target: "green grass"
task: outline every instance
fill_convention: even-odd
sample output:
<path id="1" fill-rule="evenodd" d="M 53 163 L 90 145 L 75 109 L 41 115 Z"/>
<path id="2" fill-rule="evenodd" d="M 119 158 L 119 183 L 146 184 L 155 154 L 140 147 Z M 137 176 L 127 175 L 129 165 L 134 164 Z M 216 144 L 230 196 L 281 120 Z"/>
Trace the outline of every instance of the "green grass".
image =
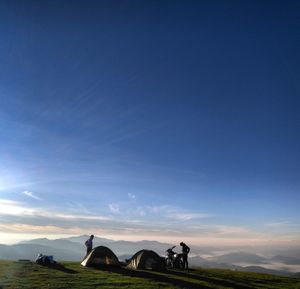
<path id="1" fill-rule="evenodd" d="M 152 271 L 136 271 L 122 268 L 118 269 L 114 269 L 104 268 L 100 269 L 86 268 L 77 263 L 71 262 L 65 262 L 55 268 L 50 268 L 31 263 L 26 263 L 6 261 L 0 261 L 0 289 L 39 289 L 43 288 L 48 289 L 95 289 L 99 288 L 104 289 L 121 288 L 148 289 L 165 288 L 163 289 L 180 288 L 187 288 L 191 289 L 204 288 L 238 288 L 242 289 L 257 288 L 265 288 L 300 289 L 300 279 L 263 274 L 238 272 L 228 270 L 210 269 L 199 269 L 190 271 L 189 273 L 181 271 L 154 272 Z"/>

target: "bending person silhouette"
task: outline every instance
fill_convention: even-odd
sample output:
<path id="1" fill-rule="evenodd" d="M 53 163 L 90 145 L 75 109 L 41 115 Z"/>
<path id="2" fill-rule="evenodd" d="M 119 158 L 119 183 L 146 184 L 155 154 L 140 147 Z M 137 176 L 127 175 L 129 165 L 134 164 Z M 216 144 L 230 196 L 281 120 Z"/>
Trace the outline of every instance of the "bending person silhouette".
<path id="1" fill-rule="evenodd" d="M 181 242 L 180 245 L 181 246 L 182 246 L 183 263 L 183 269 L 187 269 L 188 271 L 188 253 L 190 252 L 190 248 L 183 242 Z"/>

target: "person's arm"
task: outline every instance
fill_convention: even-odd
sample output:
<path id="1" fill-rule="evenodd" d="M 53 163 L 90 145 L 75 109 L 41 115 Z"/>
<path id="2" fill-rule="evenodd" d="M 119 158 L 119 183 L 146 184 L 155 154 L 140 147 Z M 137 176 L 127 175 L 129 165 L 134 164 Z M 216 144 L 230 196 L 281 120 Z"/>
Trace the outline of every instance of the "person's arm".
<path id="1" fill-rule="evenodd" d="M 187 253 L 191 252 L 190 251 L 190 249 L 187 245 Z"/>

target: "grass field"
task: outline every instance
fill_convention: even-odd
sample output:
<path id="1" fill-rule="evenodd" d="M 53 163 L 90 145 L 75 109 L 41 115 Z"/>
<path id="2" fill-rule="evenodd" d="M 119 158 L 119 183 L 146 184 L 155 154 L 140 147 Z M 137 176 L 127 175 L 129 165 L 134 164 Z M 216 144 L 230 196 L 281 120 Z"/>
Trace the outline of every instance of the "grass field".
<path id="1" fill-rule="evenodd" d="M 209 269 L 199 269 L 190 271 L 189 273 L 181 271 L 154 272 L 152 271 L 136 271 L 123 268 L 115 269 L 104 268 L 100 269 L 88 268 L 82 267 L 79 263 L 66 262 L 52 268 L 45 267 L 38 264 L 7 261 L 0 261 L 0 289 L 15 289 L 19 288 L 34 289 L 39 289 L 43 288 L 50 289 L 65 289 L 69 288 L 76 289 L 92 289 L 99 288 L 103 289 L 122 288 L 147 289 L 162 288 L 166 289 L 177 288 L 246 288 L 273 288 L 300 289 L 300 279 L 253 273 L 235 272 L 229 270 Z"/>

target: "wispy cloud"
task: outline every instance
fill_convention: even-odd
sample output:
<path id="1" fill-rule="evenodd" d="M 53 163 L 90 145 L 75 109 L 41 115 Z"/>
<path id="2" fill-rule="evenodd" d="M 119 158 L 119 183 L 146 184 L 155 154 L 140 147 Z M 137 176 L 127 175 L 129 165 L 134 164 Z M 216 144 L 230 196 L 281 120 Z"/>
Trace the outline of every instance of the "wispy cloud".
<path id="1" fill-rule="evenodd" d="M 76 213 L 80 212 L 82 214 L 91 214 L 91 211 L 87 209 L 87 207 L 82 204 L 78 202 L 72 201 L 71 201 L 66 204 L 68 211 Z"/>
<path id="2" fill-rule="evenodd" d="M 120 214 L 120 205 L 115 203 L 112 203 L 108 205 L 110 212 L 114 214 Z"/>
<path id="3" fill-rule="evenodd" d="M 25 215 L 34 215 L 34 209 L 25 206 L 22 203 L 10 200 L 2 199 L 0 199 L 0 215 L 20 216 Z"/>
<path id="4" fill-rule="evenodd" d="M 163 217 L 180 221 L 188 221 L 196 219 L 207 218 L 212 217 L 212 215 L 210 214 L 192 211 L 190 211 L 184 210 L 175 206 L 167 205 L 161 205 L 159 206 L 147 206 L 146 209 L 150 214 L 154 214 L 159 215 Z"/>
<path id="5" fill-rule="evenodd" d="M 62 214 L 58 213 L 53 217 L 55 218 L 67 220 L 92 220 L 107 221 L 112 219 L 110 218 L 105 216 L 99 215 L 87 215 L 69 214 Z M 41 214 L 41 216 L 50 217 L 50 214 Z"/>
<path id="6" fill-rule="evenodd" d="M 183 221 L 187 221 L 195 219 L 199 219 L 211 217 L 211 215 L 203 213 L 193 213 L 185 212 L 181 212 L 179 213 L 174 213 L 169 215 L 170 218 L 173 218 L 177 220 Z"/>
<path id="7" fill-rule="evenodd" d="M 135 211 L 138 216 L 142 217 L 146 216 L 146 212 L 144 208 L 142 207 L 137 207 L 135 210 Z"/>
<path id="8" fill-rule="evenodd" d="M 106 216 L 99 215 L 83 214 L 72 214 L 62 213 L 58 211 L 52 210 L 48 208 L 37 209 L 37 208 L 29 206 L 24 203 L 5 199 L 0 199 L 0 215 L 5 216 L 5 215 L 10 216 L 23 216 L 40 217 L 52 219 L 71 220 L 97 220 L 106 221 L 111 219 Z"/>
<path id="9" fill-rule="evenodd" d="M 128 193 L 129 200 L 130 199 L 135 200 L 136 198 L 136 196 L 134 194 L 130 193 Z"/>
<path id="10" fill-rule="evenodd" d="M 265 226 L 272 228 L 291 227 L 295 226 L 299 227 L 299 224 L 297 224 L 293 222 L 287 220 L 283 220 L 281 221 L 266 223 L 265 222 Z"/>
<path id="11" fill-rule="evenodd" d="M 158 214 L 163 215 L 168 214 L 168 213 L 177 211 L 178 210 L 174 207 L 169 205 L 159 205 L 157 206 L 146 206 L 145 209 L 146 210 L 152 214 Z"/>
<path id="12" fill-rule="evenodd" d="M 23 192 L 23 194 L 33 199 L 37 200 L 41 200 L 41 198 L 39 197 L 34 193 L 30 191 L 27 191 L 27 190 Z"/>
<path id="13" fill-rule="evenodd" d="M 72 212 L 61 209 L 45 207 L 35 207 L 26 203 L 4 199 L 0 199 L 0 214 L 1 218 L 0 227 L 0 231 L 5 232 L 10 232 L 23 235 L 32 233 L 49 234 L 81 234 L 90 232 L 115 239 L 137 240 L 142 239 L 157 240 L 171 242 L 176 242 L 181 241 L 182 235 L 187 242 L 195 244 L 224 244 L 228 245 L 233 244 L 247 244 L 251 243 L 260 244 L 267 243 L 271 238 L 283 242 L 300 239 L 299 233 L 292 230 L 287 231 L 284 235 L 276 231 L 268 230 L 261 232 L 252 228 L 241 226 L 214 224 L 205 223 L 206 218 L 210 216 L 204 213 L 187 211 L 176 207 L 167 205 L 155 206 L 136 206 L 132 214 L 124 214 L 120 203 L 110 203 L 108 207 L 110 214 L 106 215 L 79 212 L 81 213 Z M 197 220 L 201 218 L 201 223 Z"/>
<path id="14" fill-rule="evenodd" d="M 199 224 L 197 225 L 193 225 L 189 226 L 189 229 L 194 232 L 198 232 L 198 234 L 205 235 L 212 235 L 225 237 L 227 236 L 231 237 L 236 236 L 243 237 L 241 236 L 247 237 L 250 235 L 258 234 L 253 232 L 254 231 L 246 227 L 240 226 L 213 224 Z"/>
<path id="15" fill-rule="evenodd" d="M 28 224 L 14 223 L 16 224 L 11 224 L 7 225 L 3 224 L 0 224 L 0 231 L 10 232 L 19 233 L 24 233 L 28 234 L 33 233 L 40 233 L 42 234 L 46 233 L 50 234 L 78 232 L 78 227 L 75 232 L 73 228 L 67 229 L 62 227 L 50 225 L 32 225 Z"/>

